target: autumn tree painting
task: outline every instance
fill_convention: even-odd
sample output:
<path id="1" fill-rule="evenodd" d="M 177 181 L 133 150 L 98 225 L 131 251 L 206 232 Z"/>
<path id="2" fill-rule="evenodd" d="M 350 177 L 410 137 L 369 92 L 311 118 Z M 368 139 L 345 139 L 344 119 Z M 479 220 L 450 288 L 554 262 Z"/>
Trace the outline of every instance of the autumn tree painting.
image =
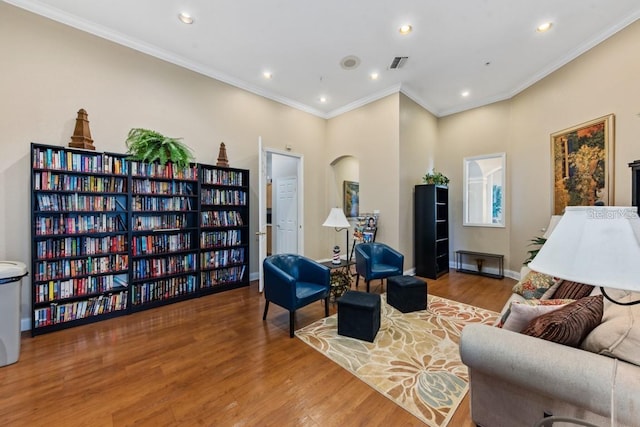
<path id="1" fill-rule="evenodd" d="M 608 205 L 613 203 L 610 197 L 613 193 L 611 176 L 613 172 L 612 150 L 613 140 L 613 114 L 575 127 L 552 134 L 553 171 L 554 185 L 554 215 L 562 214 L 566 206 L 592 206 L 599 202 Z"/>

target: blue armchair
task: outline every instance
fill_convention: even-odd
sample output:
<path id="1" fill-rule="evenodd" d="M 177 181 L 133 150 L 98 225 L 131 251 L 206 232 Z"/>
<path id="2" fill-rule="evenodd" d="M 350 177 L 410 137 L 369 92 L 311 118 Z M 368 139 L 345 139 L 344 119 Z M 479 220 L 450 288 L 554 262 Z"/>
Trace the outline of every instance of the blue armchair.
<path id="1" fill-rule="evenodd" d="M 376 279 L 383 279 L 389 277 L 403 274 L 403 270 L 404 256 L 384 243 L 377 243 L 363 243 L 355 245 L 356 265 L 357 278 L 356 282 L 357 289 L 360 276 L 363 276 L 367 286 L 367 292 L 370 292 L 370 281 Z"/>
<path id="2" fill-rule="evenodd" d="M 294 337 L 295 310 L 321 299 L 325 299 L 325 317 L 329 315 L 330 273 L 329 268 L 303 256 L 292 254 L 280 254 L 266 257 L 263 263 L 265 305 L 263 320 L 266 320 L 270 301 L 288 310 L 290 321 L 290 337 Z"/>

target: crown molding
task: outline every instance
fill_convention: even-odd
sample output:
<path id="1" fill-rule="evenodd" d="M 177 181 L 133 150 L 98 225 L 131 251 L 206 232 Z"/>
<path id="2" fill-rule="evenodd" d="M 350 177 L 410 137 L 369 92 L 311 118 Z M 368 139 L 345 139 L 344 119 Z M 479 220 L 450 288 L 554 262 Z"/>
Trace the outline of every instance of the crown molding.
<path id="1" fill-rule="evenodd" d="M 623 20 L 608 28 L 569 52 L 564 56 L 538 72 L 510 91 L 510 97 L 513 97 L 549 75 L 604 41 L 636 21 L 640 18 L 640 9 L 635 13 L 630 15 Z"/>
<path id="2" fill-rule="evenodd" d="M 383 98 L 389 95 L 400 92 L 401 84 L 396 84 L 387 88 L 375 93 L 345 105 L 337 109 L 333 110 L 326 114 L 325 118 L 328 119 L 336 117 L 340 115 L 358 108 Z"/>
<path id="3" fill-rule="evenodd" d="M 402 85 L 400 92 L 406 96 L 426 110 L 437 118 L 440 117 L 439 110 L 424 100 L 418 95 L 405 85 Z"/>

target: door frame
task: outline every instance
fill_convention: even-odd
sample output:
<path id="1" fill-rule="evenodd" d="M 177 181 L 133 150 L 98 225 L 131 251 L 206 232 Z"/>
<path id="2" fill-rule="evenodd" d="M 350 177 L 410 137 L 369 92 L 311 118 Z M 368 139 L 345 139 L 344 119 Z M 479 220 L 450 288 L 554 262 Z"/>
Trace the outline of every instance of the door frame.
<path id="1" fill-rule="evenodd" d="M 297 164 L 296 173 L 298 182 L 297 201 L 298 208 L 297 217 L 298 224 L 297 237 L 298 254 L 304 255 L 304 156 L 298 153 L 266 147 L 263 142 L 262 137 L 258 138 L 259 157 L 258 161 L 259 165 L 259 175 L 258 179 L 259 183 L 258 196 L 259 201 L 258 224 L 258 229 L 257 233 L 259 248 L 258 252 L 259 256 L 258 262 L 259 266 L 259 292 L 263 292 L 264 287 L 263 274 L 263 262 L 266 257 L 266 207 L 267 163 L 268 153 L 294 158 Z M 273 205 L 271 209 L 276 209 Z"/>

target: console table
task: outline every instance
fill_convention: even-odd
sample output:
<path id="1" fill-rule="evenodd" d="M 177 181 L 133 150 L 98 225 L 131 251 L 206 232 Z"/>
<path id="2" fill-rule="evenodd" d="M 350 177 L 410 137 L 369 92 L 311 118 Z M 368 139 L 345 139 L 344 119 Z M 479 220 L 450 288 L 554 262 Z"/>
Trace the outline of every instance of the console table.
<path id="1" fill-rule="evenodd" d="M 501 279 L 504 279 L 504 255 L 488 253 L 463 250 L 456 250 L 456 271 L 466 273 Z M 482 271 L 486 260 L 495 260 L 498 265 L 498 274 Z M 472 270 L 464 267 L 463 260 L 466 256 L 473 259 L 476 266 L 477 266 L 477 270 Z"/>

